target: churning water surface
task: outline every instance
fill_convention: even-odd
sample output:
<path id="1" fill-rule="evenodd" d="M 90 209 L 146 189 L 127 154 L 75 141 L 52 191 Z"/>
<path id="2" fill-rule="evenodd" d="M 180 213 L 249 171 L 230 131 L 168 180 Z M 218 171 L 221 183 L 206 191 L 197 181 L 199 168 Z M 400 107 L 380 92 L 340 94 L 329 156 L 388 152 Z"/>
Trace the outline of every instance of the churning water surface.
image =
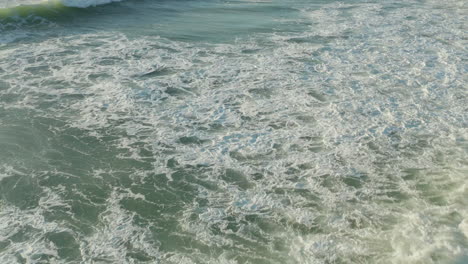
<path id="1" fill-rule="evenodd" d="M 468 263 L 468 181 L 467 2 L 463 0 L 352 0 L 348 1 L 316 0 L 138 0 L 118 1 L 64 0 L 60 1 L 0 0 L 0 263 L 227 263 L 231 264 L 358 263 Z"/>

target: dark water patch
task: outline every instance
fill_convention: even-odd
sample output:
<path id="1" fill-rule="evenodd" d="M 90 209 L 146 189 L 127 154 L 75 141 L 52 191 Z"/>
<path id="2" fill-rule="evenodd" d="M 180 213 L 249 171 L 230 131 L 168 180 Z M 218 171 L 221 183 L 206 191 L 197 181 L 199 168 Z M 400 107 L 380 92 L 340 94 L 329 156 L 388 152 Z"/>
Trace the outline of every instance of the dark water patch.
<path id="1" fill-rule="evenodd" d="M 46 239 L 55 245 L 57 249 L 58 257 L 66 261 L 82 261 L 81 254 L 79 249 L 79 245 L 72 233 L 66 232 L 55 232 L 53 233 L 49 233 L 45 235 L 45 239 Z"/>
<path id="2" fill-rule="evenodd" d="M 203 140 L 195 136 L 186 136 L 179 138 L 179 142 L 184 145 L 192 145 L 190 144 L 200 145 L 204 143 L 209 142 L 208 140 Z"/>
<path id="3" fill-rule="evenodd" d="M 42 193 L 42 188 L 38 184 L 34 174 L 30 174 L 20 175 L 13 175 L 7 178 L 3 178 L 0 182 L 0 187 L 2 200 L 19 208 L 25 210 L 35 208 L 38 206 L 39 200 Z"/>
<path id="4" fill-rule="evenodd" d="M 9 83 L 2 80 L 0 80 L 0 91 L 9 89 L 10 88 L 10 84 Z M 1 70 L 0 72 L 1 74 Z"/>
<path id="5" fill-rule="evenodd" d="M 225 181 L 229 183 L 239 187 L 239 188 L 244 190 L 249 188 L 252 187 L 252 186 L 249 179 L 242 173 L 238 171 L 231 169 L 226 169 L 224 174 L 221 175 L 221 178 Z"/>
<path id="6" fill-rule="evenodd" d="M 164 67 L 160 67 L 149 71 L 143 74 L 137 76 L 143 79 L 152 78 L 172 74 L 173 72 L 170 68 Z"/>

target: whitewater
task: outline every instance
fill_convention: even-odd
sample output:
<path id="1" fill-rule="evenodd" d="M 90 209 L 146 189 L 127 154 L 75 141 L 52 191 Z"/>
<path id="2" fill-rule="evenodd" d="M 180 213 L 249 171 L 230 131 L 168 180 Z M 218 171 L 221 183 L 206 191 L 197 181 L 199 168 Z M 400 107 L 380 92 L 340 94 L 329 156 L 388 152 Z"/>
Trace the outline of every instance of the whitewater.
<path id="1" fill-rule="evenodd" d="M 40 1 L 0 0 L 0 263 L 47 263 L 276 264 L 368 263 L 421 264 L 468 264 L 468 138 L 467 39 L 468 11 L 466 1 L 368 0 L 335 1 L 331 0 L 214 0 Z"/>

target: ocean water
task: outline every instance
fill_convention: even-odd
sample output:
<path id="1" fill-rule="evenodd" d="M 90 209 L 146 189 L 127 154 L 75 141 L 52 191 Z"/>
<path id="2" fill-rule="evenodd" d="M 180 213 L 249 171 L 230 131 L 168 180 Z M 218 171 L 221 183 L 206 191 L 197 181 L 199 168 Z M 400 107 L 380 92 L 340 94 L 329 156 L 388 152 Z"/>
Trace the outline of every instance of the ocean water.
<path id="1" fill-rule="evenodd" d="M 375 263 L 468 263 L 468 18 L 466 0 L 354 0 L 344 1 L 322 0 L 64 0 L 60 1 L 0 0 L 0 263 L 210 263 L 214 264 Z"/>

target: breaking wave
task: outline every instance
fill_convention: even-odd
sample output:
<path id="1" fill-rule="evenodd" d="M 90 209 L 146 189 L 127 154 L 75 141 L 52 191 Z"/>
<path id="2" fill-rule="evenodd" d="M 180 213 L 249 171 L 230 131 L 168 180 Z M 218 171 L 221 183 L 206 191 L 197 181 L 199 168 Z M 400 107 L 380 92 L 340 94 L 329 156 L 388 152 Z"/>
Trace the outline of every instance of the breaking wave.
<path id="1" fill-rule="evenodd" d="M 87 7 L 100 5 L 107 4 L 114 2 L 119 2 L 122 0 L 12 0 L 14 1 L 6 0 L 0 0 L 0 9 L 5 9 L 16 8 L 26 6 L 36 6 L 41 5 L 39 6 L 48 5 L 62 5 L 68 7 L 86 8 Z"/>

